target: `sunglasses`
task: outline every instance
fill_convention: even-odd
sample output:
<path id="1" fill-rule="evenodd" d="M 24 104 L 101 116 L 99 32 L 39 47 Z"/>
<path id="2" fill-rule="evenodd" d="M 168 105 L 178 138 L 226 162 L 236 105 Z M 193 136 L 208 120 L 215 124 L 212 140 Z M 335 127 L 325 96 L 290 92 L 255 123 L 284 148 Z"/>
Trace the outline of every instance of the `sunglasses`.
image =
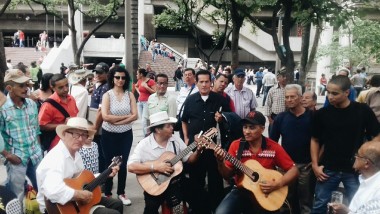
<path id="1" fill-rule="evenodd" d="M 126 76 L 114 76 L 115 79 L 120 80 L 120 77 L 122 80 L 126 80 Z"/>

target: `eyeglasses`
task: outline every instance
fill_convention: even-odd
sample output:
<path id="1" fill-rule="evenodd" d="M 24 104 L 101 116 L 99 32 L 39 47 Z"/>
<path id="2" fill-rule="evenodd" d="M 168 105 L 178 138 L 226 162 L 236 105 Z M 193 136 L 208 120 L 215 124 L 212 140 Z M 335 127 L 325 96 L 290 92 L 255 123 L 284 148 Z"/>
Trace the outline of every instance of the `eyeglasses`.
<path id="1" fill-rule="evenodd" d="M 165 86 L 169 84 L 166 82 L 157 82 L 156 84 L 160 86 Z"/>
<path id="2" fill-rule="evenodd" d="M 28 84 L 26 83 L 18 83 L 17 85 L 21 88 L 28 87 Z"/>
<path id="3" fill-rule="evenodd" d="M 366 157 L 360 156 L 357 154 L 355 154 L 354 157 L 356 159 L 360 159 L 368 161 L 372 163 L 373 164 L 375 163 L 370 159 Z"/>
<path id="4" fill-rule="evenodd" d="M 115 79 L 120 80 L 120 77 L 122 80 L 126 80 L 126 76 L 114 76 Z"/>
<path id="5" fill-rule="evenodd" d="M 71 134 L 74 139 L 80 139 L 78 138 L 82 137 L 82 139 L 88 139 L 89 137 L 89 135 L 87 134 L 81 134 L 73 132 L 66 131 L 66 132 Z"/>

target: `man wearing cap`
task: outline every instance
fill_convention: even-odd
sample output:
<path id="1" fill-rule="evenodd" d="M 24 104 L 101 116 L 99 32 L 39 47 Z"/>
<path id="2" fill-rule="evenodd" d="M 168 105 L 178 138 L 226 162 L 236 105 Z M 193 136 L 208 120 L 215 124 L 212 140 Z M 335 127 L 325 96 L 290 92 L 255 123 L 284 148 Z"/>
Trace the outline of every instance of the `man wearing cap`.
<path id="1" fill-rule="evenodd" d="M 7 98 L 5 103 L 0 110 L 0 126 L 1 134 L 4 139 L 5 145 L 5 149 L 0 152 L 6 160 L 5 165 L 7 168 L 7 182 L 6 186 L 18 196 L 22 196 L 24 189 L 25 176 L 27 175 L 33 186 L 37 189 L 35 170 L 42 158 L 42 152 L 39 141 L 40 128 L 38 122 L 38 112 L 36 103 L 27 97 L 28 85 L 30 78 L 26 76 L 20 71 L 16 70 L 7 73 L 4 79 L 5 87 L 8 92 Z"/>
<path id="2" fill-rule="evenodd" d="M 272 87 L 268 92 L 267 100 L 267 104 L 265 107 L 265 114 L 267 117 L 269 121 L 269 126 L 268 131 L 270 132 L 272 125 L 272 124 L 274 120 L 277 115 L 278 114 L 285 111 L 285 89 L 284 89 L 287 83 L 286 74 L 285 70 L 282 70 L 277 73 L 277 84 Z"/>
<path id="3" fill-rule="evenodd" d="M 267 169 L 273 169 L 278 166 L 286 172 L 279 180 L 268 180 L 265 182 L 260 182 L 260 188 L 263 194 L 270 194 L 278 189 L 288 185 L 297 178 L 298 174 L 297 168 L 292 160 L 282 147 L 277 143 L 262 135 L 265 129 L 265 118 L 263 114 L 257 111 L 251 111 L 245 118 L 241 120 L 243 127 L 243 132 L 244 138 L 233 141 L 228 151 L 229 155 L 238 158 L 243 164 L 249 160 L 255 160 Z M 216 210 L 215 214 L 230 213 L 274 213 L 265 211 L 258 205 L 251 202 L 254 201 L 252 192 L 246 189 L 234 187 L 229 194 L 225 197 Z M 238 185 L 244 175 L 229 161 L 225 160 L 226 152 L 221 149 L 218 145 L 214 151 L 218 164 L 218 169 L 222 176 L 227 180 L 234 176 L 235 180 Z M 243 179 L 249 179 L 247 176 Z"/>
<path id="4" fill-rule="evenodd" d="M 95 77 L 96 83 L 93 88 L 93 92 L 91 96 L 91 99 L 90 108 L 98 109 L 94 125 L 95 130 L 99 130 L 103 121 L 100 109 L 101 107 L 102 100 L 104 93 L 106 93 L 109 89 L 109 87 L 107 81 L 107 74 L 109 71 L 109 67 L 106 63 L 102 62 L 101 62 L 96 65 L 96 66 L 93 72 L 95 72 Z M 105 167 L 105 162 L 103 154 L 103 152 L 99 152 L 99 170 L 101 171 L 106 168 Z M 99 151 L 102 151 L 101 143 L 101 137 L 100 133 L 96 133 L 94 137 L 94 141 L 98 144 Z"/>
<path id="5" fill-rule="evenodd" d="M 50 83 L 54 92 L 41 106 L 38 118 L 41 130 L 51 133 L 55 131 L 56 127 L 60 124 L 64 124 L 68 117 L 76 117 L 78 113 L 78 109 L 74 97 L 69 94 L 68 95 L 69 89 L 68 79 L 64 75 L 60 74 L 54 74 L 51 79 Z M 58 136 L 55 136 L 49 146 L 48 150 L 52 149 L 54 146 L 58 144 L 59 138 Z M 65 110 L 68 115 L 65 116 L 64 112 L 62 112 L 54 106 L 51 102 L 55 102 L 59 105 Z M 49 99 L 51 101 L 46 101 Z"/>
<path id="6" fill-rule="evenodd" d="M 39 190 L 37 196 L 37 200 L 39 204 L 41 213 L 46 213 L 44 197 L 53 203 L 57 203 L 63 205 L 71 201 L 75 201 L 81 203 L 90 203 L 93 197 L 93 193 L 87 190 L 75 189 L 67 185 L 64 181 L 64 179 L 77 177 L 84 169 L 84 165 L 81 157 L 78 151 L 85 143 L 87 139 L 92 138 L 95 132 L 88 124 L 86 119 L 78 117 L 73 117 L 68 120 L 66 125 L 58 125 L 56 129 L 57 134 L 61 139 L 56 147 L 53 148 L 44 158 L 41 162 L 36 171 Z M 123 205 L 120 200 L 111 198 L 102 197 L 99 204 L 95 205 L 91 210 L 93 214 L 109 213 L 116 214 L 123 214 Z M 119 166 L 112 167 L 112 173 L 108 176 L 112 177 L 116 175 L 119 170 Z"/>
<path id="7" fill-rule="evenodd" d="M 230 87 L 228 87 L 225 91 L 231 98 L 232 99 L 235 106 L 235 110 L 236 114 L 243 118 L 251 111 L 254 111 L 258 105 L 253 93 L 249 88 L 243 86 L 243 85 L 245 81 L 245 73 L 243 69 L 239 68 L 235 70 L 235 72 L 233 78 L 234 85 Z"/>
<path id="8" fill-rule="evenodd" d="M 165 110 L 151 115 L 150 117 L 151 125 L 147 127 L 151 130 L 151 134 L 139 142 L 133 152 L 128 161 L 128 171 L 140 175 L 150 173 L 159 173 L 167 175 L 174 173 L 174 167 L 170 165 L 167 161 L 159 160 L 159 158 L 165 151 L 173 152 L 174 154 L 178 154 L 187 148 L 185 143 L 179 138 L 173 135 L 173 124 L 177 122 L 177 118 L 169 117 Z M 153 196 L 144 191 L 144 197 L 145 203 L 144 214 L 158 213 L 158 209 L 165 199 L 171 196 L 167 194 L 168 190 L 162 194 L 157 196 Z M 201 146 L 198 146 L 195 152 L 190 152 L 182 158 L 182 162 L 194 163 L 198 158 L 200 154 Z"/>
<path id="9" fill-rule="evenodd" d="M 87 111 L 88 107 L 88 101 L 89 97 L 87 89 L 85 87 L 87 80 L 87 76 L 92 72 L 84 69 L 79 69 L 81 70 L 76 70 L 68 74 L 68 80 L 70 84 L 69 92 L 74 98 L 76 102 L 77 107 L 79 111 L 77 115 L 79 117 L 86 118 Z"/>
<path id="10" fill-rule="evenodd" d="M 180 64 L 179 63 L 178 67 L 175 72 L 174 77 L 174 78 L 176 82 L 175 91 L 180 91 L 181 88 L 183 83 L 182 79 L 183 75 L 182 70 L 182 65 Z"/>

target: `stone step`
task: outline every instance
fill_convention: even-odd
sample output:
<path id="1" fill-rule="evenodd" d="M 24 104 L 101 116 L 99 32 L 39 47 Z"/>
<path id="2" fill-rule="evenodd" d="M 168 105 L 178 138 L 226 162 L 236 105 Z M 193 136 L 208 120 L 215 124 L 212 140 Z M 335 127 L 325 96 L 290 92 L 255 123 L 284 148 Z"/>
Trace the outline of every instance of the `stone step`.
<path id="1" fill-rule="evenodd" d="M 20 62 L 21 62 L 26 65 L 29 66 L 32 61 L 41 62 L 48 53 L 49 52 L 46 52 L 36 51 L 35 48 L 29 48 L 9 47 L 5 47 L 5 53 L 6 59 L 11 59 L 11 63 L 14 67 L 15 66 Z"/>

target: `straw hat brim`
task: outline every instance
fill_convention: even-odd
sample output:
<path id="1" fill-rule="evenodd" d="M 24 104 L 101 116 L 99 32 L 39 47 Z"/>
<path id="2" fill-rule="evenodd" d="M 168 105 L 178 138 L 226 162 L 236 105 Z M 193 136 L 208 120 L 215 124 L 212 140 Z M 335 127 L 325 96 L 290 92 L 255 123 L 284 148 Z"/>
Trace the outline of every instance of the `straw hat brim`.
<path id="1" fill-rule="evenodd" d="M 170 117 L 166 120 L 162 120 L 155 123 L 153 123 L 149 126 L 146 128 L 149 128 L 164 124 L 168 124 L 173 123 L 173 124 L 177 122 L 177 119 L 172 117 Z"/>
<path id="2" fill-rule="evenodd" d="M 77 129 L 81 130 L 88 131 L 89 138 L 93 138 L 94 134 L 95 134 L 96 130 L 91 129 L 87 129 L 83 127 L 73 126 L 65 125 L 61 124 L 63 125 L 58 125 L 56 128 L 56 132 L 58 136 L 62 139 L 63 137 L 63 132 L 67 130 L 68 129 Z"/>

